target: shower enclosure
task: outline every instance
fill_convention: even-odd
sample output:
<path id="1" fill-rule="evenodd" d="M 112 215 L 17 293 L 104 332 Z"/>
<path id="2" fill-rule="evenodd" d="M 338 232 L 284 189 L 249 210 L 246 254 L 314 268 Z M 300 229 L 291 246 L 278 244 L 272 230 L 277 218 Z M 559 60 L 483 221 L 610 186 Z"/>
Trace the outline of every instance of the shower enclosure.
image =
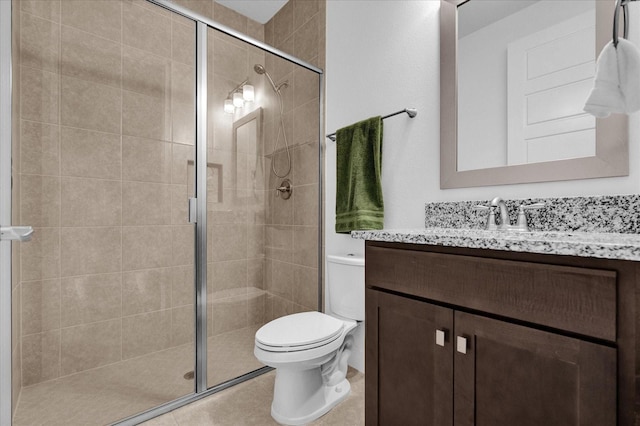
<path id="1" fill-rule="evenodd" d="M 254 333 L 262 324 L 282 315 L 321 308 L 320 136 L 322 71 L 314 65 L 321 57 L 317 34 L 324 4 L 288 3 L 270 22 L 261 25 L 212 1 L 117 0 L 103 1 L 60 0 L 42 1 L 13 0 L 2 5 L 2 36 L 12 35 L 12 46 L 2 45 L 3 73 L 11 71 L 2 93 L 10 93 L 10 134 L 2 133 L 1 169 L 12 169 L 0 182 L 11 199 L 9 214 L 1 217 L 2 225 L 28 225 L 35 230 L 31 242 L 13 243 L 11 261 L 3 250 L 2 268 L 12 261 L 11 276 L 3 279 L 0 311 L 11 305 L 11 327 L 2 323 L 1 391 L 0 424 L 82 424 L 135 424 L 267 371 L 253 356 Z M 304 60 L 291 56 L 294 39 L 298 46 L 316 42 L 315 48 L 298 50 Z"/>

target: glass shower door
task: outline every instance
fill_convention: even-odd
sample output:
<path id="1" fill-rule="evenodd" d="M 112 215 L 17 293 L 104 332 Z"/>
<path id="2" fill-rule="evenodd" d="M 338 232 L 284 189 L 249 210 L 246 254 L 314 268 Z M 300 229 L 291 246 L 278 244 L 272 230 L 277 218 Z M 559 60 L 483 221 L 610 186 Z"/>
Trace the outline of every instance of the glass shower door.
<path id="1" fill-rule="evenodd" d="M 14 335 L 18 341 L 14 354 L 14 396 L 21 395 L 15 410 L 14 425 L 45 424 L 83 425 L 111 423 L 194 392 L 194 311 L 194 225 L 188 222 L 188 198 L 194 196 L 195 110 L 195 22 L 144 1 L 91 1 L 65 0 L 41 2 L 13 2 L 14 118 L 14 210 L 21 223 L 35 228 L 32 242 L 21 246 L 14 260 Z"/>

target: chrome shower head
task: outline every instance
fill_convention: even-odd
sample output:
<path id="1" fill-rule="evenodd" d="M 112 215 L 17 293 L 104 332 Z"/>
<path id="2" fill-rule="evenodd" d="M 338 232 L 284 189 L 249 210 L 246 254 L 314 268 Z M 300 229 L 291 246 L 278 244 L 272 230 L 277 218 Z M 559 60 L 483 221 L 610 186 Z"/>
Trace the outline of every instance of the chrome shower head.
<path id="1" fill-rule="evenodd" d="M 276 86 L 273 80 L 263 65 L 259 64 L 255 64 L 254 67 L 254 71 L 259 74 L 263 74 L 266 76 L 274 91 L 279 94 L 280 92 L 279 88 Z"/>

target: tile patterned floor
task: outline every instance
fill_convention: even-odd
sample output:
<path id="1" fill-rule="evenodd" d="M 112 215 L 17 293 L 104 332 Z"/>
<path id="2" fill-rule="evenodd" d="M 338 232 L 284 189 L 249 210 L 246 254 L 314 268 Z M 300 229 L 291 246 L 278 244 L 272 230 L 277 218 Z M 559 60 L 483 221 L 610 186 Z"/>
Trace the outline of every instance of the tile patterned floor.
<path id="1" fill-rule="evenodd" d="M 273 395 L 274 372 L 270 372 L 192 404 L 178 409 L 142 424 L 146 426 L 269 426 L 278 424 L 270 417 L 270 406 Z M 351 386 L 351 393 L 347 399 L 321 418 L 310 424 L 316 426 L 355 426 L 364 425 L 364 374 L 350 368 L 348 376 Z"/>
<path id="2" fill-rule="evenodd" d="M 183 375 L 193 369 L 193 345 L 179 347 L 91 370 L 24 388 L 21 393 L 13 424 L 15 426 L 80 426 L 105 425 L 188 394 L 193 390 L 193 380 L 184 380 Z M 253 425 L 276 425 L 270 415 L 270 406 L 273 394 L 274 371 L 266 374 L 144 423 L 146 426 Z M 209 387 L 261 367 L 253 354 L 255 326 L 210 338 L 208 343 Z M 351 395 L 342 403 L 312 425 L 329 425 L 354 426 L 364 424 L 364 375 L 351 369 L 348 376 L 352 386 Z"/>

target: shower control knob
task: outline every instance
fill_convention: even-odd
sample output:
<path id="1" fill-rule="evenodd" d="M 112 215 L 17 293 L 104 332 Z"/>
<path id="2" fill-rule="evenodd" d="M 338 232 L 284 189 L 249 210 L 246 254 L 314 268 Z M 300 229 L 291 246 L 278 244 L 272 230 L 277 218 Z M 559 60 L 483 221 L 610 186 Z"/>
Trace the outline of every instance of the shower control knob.
<path id="1" fill-rule="evenodd" d="M 281 183 L 280 187 L 276 188 L 276 196 L 280 196 L 282 199 L 286 200 L 290 198 L 292 193 L 292 187 L 291 182 L 287 179 L 286 179 Z"/>

